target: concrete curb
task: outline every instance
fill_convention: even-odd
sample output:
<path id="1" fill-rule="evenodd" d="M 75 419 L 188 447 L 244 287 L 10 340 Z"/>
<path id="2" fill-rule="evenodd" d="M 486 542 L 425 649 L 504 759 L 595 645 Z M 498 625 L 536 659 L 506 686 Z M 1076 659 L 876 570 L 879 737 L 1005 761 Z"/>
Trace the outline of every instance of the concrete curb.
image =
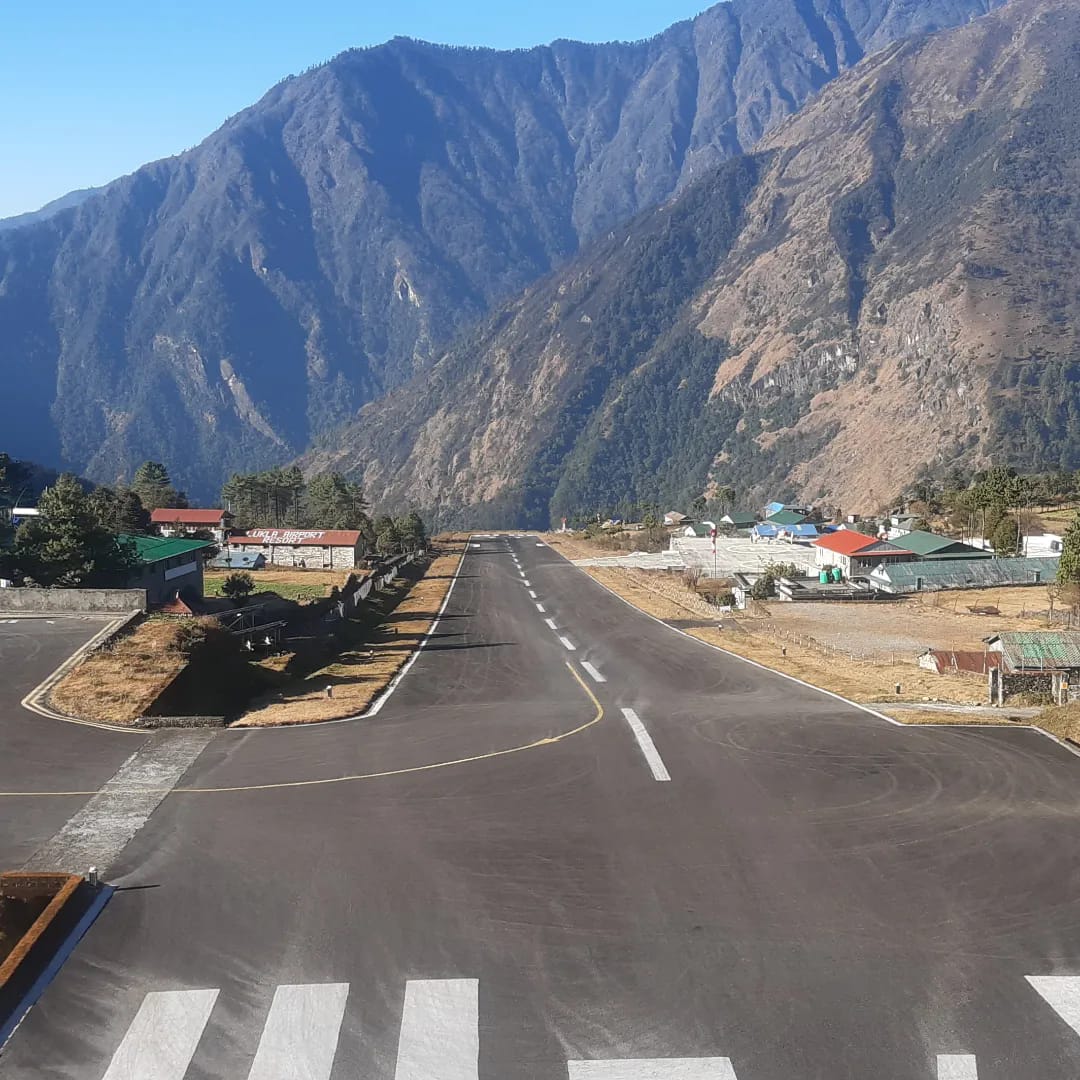
<path id="1" fill-rule="evenodd" d="M 596 584 L 639 614 L 696 643 L 726 656 L 817 692 L 895 726 L 908 730 L 945 728 L 955 730 L 977 729 L 984 730 L 1027 730 L 1035 732 L 1049 739 L 1074 756 L 1080 757 L 1080 748 L 1034 724 L 983 724 L 975 723 L 907 724 L 870 707 L 808 682 L 797 677 L 713 644 L 677 628 L 643 610 L 580 567 L 549 543 L 548 545 L 567 565 L 588 577 Z"/>
<path id="2" fill-rule="evenodd" d="M 77 650 L 51 674 L 22 699 L 21 706 L 30 711 L 54 720 L 128 734 L 145 733 L 138 730 L 84 720 L 61 713 L 45 704 L 51 691 L 63 677 L 77 665 L 82 659 L 143 615 L 142 611 L 134 610 L 121 617 L 111 620 L 102 630 Z"/>

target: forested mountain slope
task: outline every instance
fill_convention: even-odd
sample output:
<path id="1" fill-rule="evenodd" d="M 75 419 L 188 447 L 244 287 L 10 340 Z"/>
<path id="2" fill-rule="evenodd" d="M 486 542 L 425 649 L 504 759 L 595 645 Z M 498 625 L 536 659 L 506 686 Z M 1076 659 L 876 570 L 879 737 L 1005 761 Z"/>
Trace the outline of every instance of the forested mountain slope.
<path id="1" fill-rule="evenodd" d="M 510 305 L 413 383 L 368 409 L 313 457 L 362 474 L 369 489 L 472 523 L 545 525 L 549 519 L 626 499 L 674 503 L 702 492 L 712 480 L 744 491 L 829 499 L 856 510 L 875 507 L 902 487 L 922 463 L 982 464 L 999 454 L 1027 467 L 1080 466 L 1080 348 L 1080 128 L 1075 107 L 1080 84 L 1080 8 L 1065 0 L 1015 0 L 1009 6 L 960 29 L 899 43 L 838 79 L 800 114 L 764 139 L 753 156 L 732 160 L 664 206 L 639 218 Z"/>
<path id="2" fill-rule="evenodd" d="M 841 71 L 872 51 L 916 30 L 963 23 L 997 4 L 992 0 L 732 0 L 643 43 L 598 45 L 569 43 L 511 53 L 445 48 L 404 40 L 349 53 L 277 87 L 190 152 L 142 168 L 69 210 L 0 233 L 0 429 L 11 452 L 70 467 L 108 482 L 146 458 L 170 461 L 178 482 L 195 496 L 210 494 L 230 471 L 283 460 L 423 368 L 454 334 L 600 236 L 755 142 Z"/>

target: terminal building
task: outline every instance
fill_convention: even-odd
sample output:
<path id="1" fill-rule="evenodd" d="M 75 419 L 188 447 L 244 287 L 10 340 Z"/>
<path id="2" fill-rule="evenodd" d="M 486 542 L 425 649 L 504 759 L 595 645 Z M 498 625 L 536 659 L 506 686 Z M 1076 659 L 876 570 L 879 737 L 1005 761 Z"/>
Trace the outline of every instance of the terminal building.
<path id="1" fill-rule="evenodd" d="M 228 552 L 264 555 L 268 565 L 315 569 L 326 568 L 351 570 L 359 565 L 364 553 L 364 541 L 360 532 L 351 530 L 310 530 L 255 529 L 242 533 L 235 533 L 227 538 Z"/>

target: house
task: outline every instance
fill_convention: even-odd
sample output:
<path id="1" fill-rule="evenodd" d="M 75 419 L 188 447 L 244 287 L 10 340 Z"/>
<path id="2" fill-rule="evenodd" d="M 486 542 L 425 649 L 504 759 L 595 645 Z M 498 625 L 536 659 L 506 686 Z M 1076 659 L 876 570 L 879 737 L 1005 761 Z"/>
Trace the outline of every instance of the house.
<path id="1" fill-rule="evenodd" d="M 757 523 L 757 519 L 755 515 L 751 513 L 737 512 L 731 512 L 721 517 L 720 524 L 733 528 L 741 530 L 752 530 Z"/>
<path id="2" fill-rule="evenodd" d="M 666 526 L 679 526 L 689 523 L 690 520 L 688 516 L 676 511 L 671 511 L 664 514 L 663 524 Z"/>
<path id="3" fill-rule="evenodd" d="M 963 674 L 988 675 L 990 668 L 1000 665 L 1001 654 L 996 652 L 928 649 L 917 658 L 921 668 L 943 675 L 952 674 Z"/>
<path id="4" fill-rule="evenodd" d="M 806 519 L 807 515 L 801 512 L 788 509 L 783 509 L 766 517 L 766 523 L 782 526 L 791 526 L 803 523 Z"/>
<path id="5" fill-rule="evenodd" d="M 871 584 L 879 590 L 896 595 L 927 591 L 1030 585 L 1047 585 L 1056 581 L 1059 560 L 1055 558 L 988 558 L 931 560 L 886 564 L 875 567 L 869 574 Z"/>
<path id="6" fill-rule="evenodd" d="M 1054 534 L 1037 534 L 1023 537 L 1023 549 L 1021 554 L 1029 558 L 1051 558 L 1060 556 L 1063 549 L 1063 541 L 1061 536 Z"/>
<path id="7" fill-rule="evenodd" d="M 960 541 L 921 530 L 917 530 L 904 533 L 901 542 L 903 547 L 920 559 L 967 559 L 992 557 L 992 552 L 980 550 Z"/>
<path id="8" fill-rule="evenodd" d="M 162 536 L 169 537 L 186 534 L 197 529 L 205 529 L 211 532 L 218 543 L 223 543 L 234 517 L 227 511 L 219 509 L 159 508 L 151 511 L 151 523 L 158 529 Z"/>
<path id="9" fill-rule="evenodd" d="M 1080 696 L 1080 632 L 1064 631 L 1010 631 L 986 638 L 988 652 L 1000 654 L 998 665 L 989 671 L 990 703 L 1003 704 L 1006 693 L 1015 692 L 1050 693 L 1057 704 L 1063 704 Z"/>
<path id="10" fill-rule="evenodd" d="M 231 535 L 227 539 L 228 551 L 233 552 L 264 555 L 270 565 L 312 568 L 353 569 L 359 565 L 364 554 L 364 544 L 361 532 L 353 530 L 311 530 L 256 529 Z"/>
<path id="11" fill-rule="evenodd" d="M 889 542 L 851 530 L 839 530 L 820 537 L 814 541 L 816 552 L 816 565 L 821 568 L 828 567 L 839 567 L 845 578 L 866 574 L 878 566 L 908 561 L 914 558 L 912 553 Z"/>
<path id="12" fill-rule="evenodd" d="M 767 519 L 786 510 L 798 515 L 803 519 L 811 515 L 812 509 L 809 507 L 783 503 L 774 501 L 767 504 L 763 509 L 763 516 Z"/>
<path id="13" fill-rule="evenodd" d="M 148 605 L 159 605 L 171 600 L 179 590 L 197 597 L 203 597 L 204 552 L 212 546 L 211 542 L 192 539 L 121 535 L 118 540 L 134 545 L 139 564 L 125 574 L 123 588 L 146 589 Z"/>
<path id="14" fill-rule="evenodd" d="M 236 570 L 255 571 L 263 569 L 266 564 L 266 556 L 261 550 L 257 553 L 226 548 L 207 565 L 212 569 L 219 570 Z"/>
<path id="15" fill-rule="evenodd" d="M 715 527 L 711 522 L 689 524 L 685 528 L 682 535 L 687 538 L 710 538 Z"/>

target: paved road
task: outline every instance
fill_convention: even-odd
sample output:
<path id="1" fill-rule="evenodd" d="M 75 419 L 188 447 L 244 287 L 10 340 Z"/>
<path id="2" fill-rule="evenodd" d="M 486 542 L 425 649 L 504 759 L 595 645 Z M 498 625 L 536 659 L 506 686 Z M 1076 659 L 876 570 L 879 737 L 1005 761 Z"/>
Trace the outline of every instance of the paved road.
<path id="1" fill-rule="evenodd" d="M 21 708 L 20 701 L 80 647 L 103 629 L 103 620 L 90 618 L 6 618 L 0 613 L 0 790 L 95 790 L 115 773 L 122 761 L 136 749 L 145 736 L 107 732 L 44 718 Z M 75 812 L 86 799 L 57 798 L 14 801 L 9 799 L 0 806 L 0 870 L 16 869 Z"/>
<path id="2" fill-rule="evenodd" d="M 479 540 L 470 551 L 437 634 L 377 719 L 312 729 L 221 734 L 182 779 L 179 791 L 159 806 L 110 872 L 121 890 L 0 1058 L 0 1077 L 108 1080 L 567 1080 L 1018 1080 L 1074 1080 L 1080 1070 L 1077 1006 L 1080 966 L 1080 760 L 1034 732 L 898 728 L 816 692 L 712 651 L 634 612 L 534 539 Z"/>

